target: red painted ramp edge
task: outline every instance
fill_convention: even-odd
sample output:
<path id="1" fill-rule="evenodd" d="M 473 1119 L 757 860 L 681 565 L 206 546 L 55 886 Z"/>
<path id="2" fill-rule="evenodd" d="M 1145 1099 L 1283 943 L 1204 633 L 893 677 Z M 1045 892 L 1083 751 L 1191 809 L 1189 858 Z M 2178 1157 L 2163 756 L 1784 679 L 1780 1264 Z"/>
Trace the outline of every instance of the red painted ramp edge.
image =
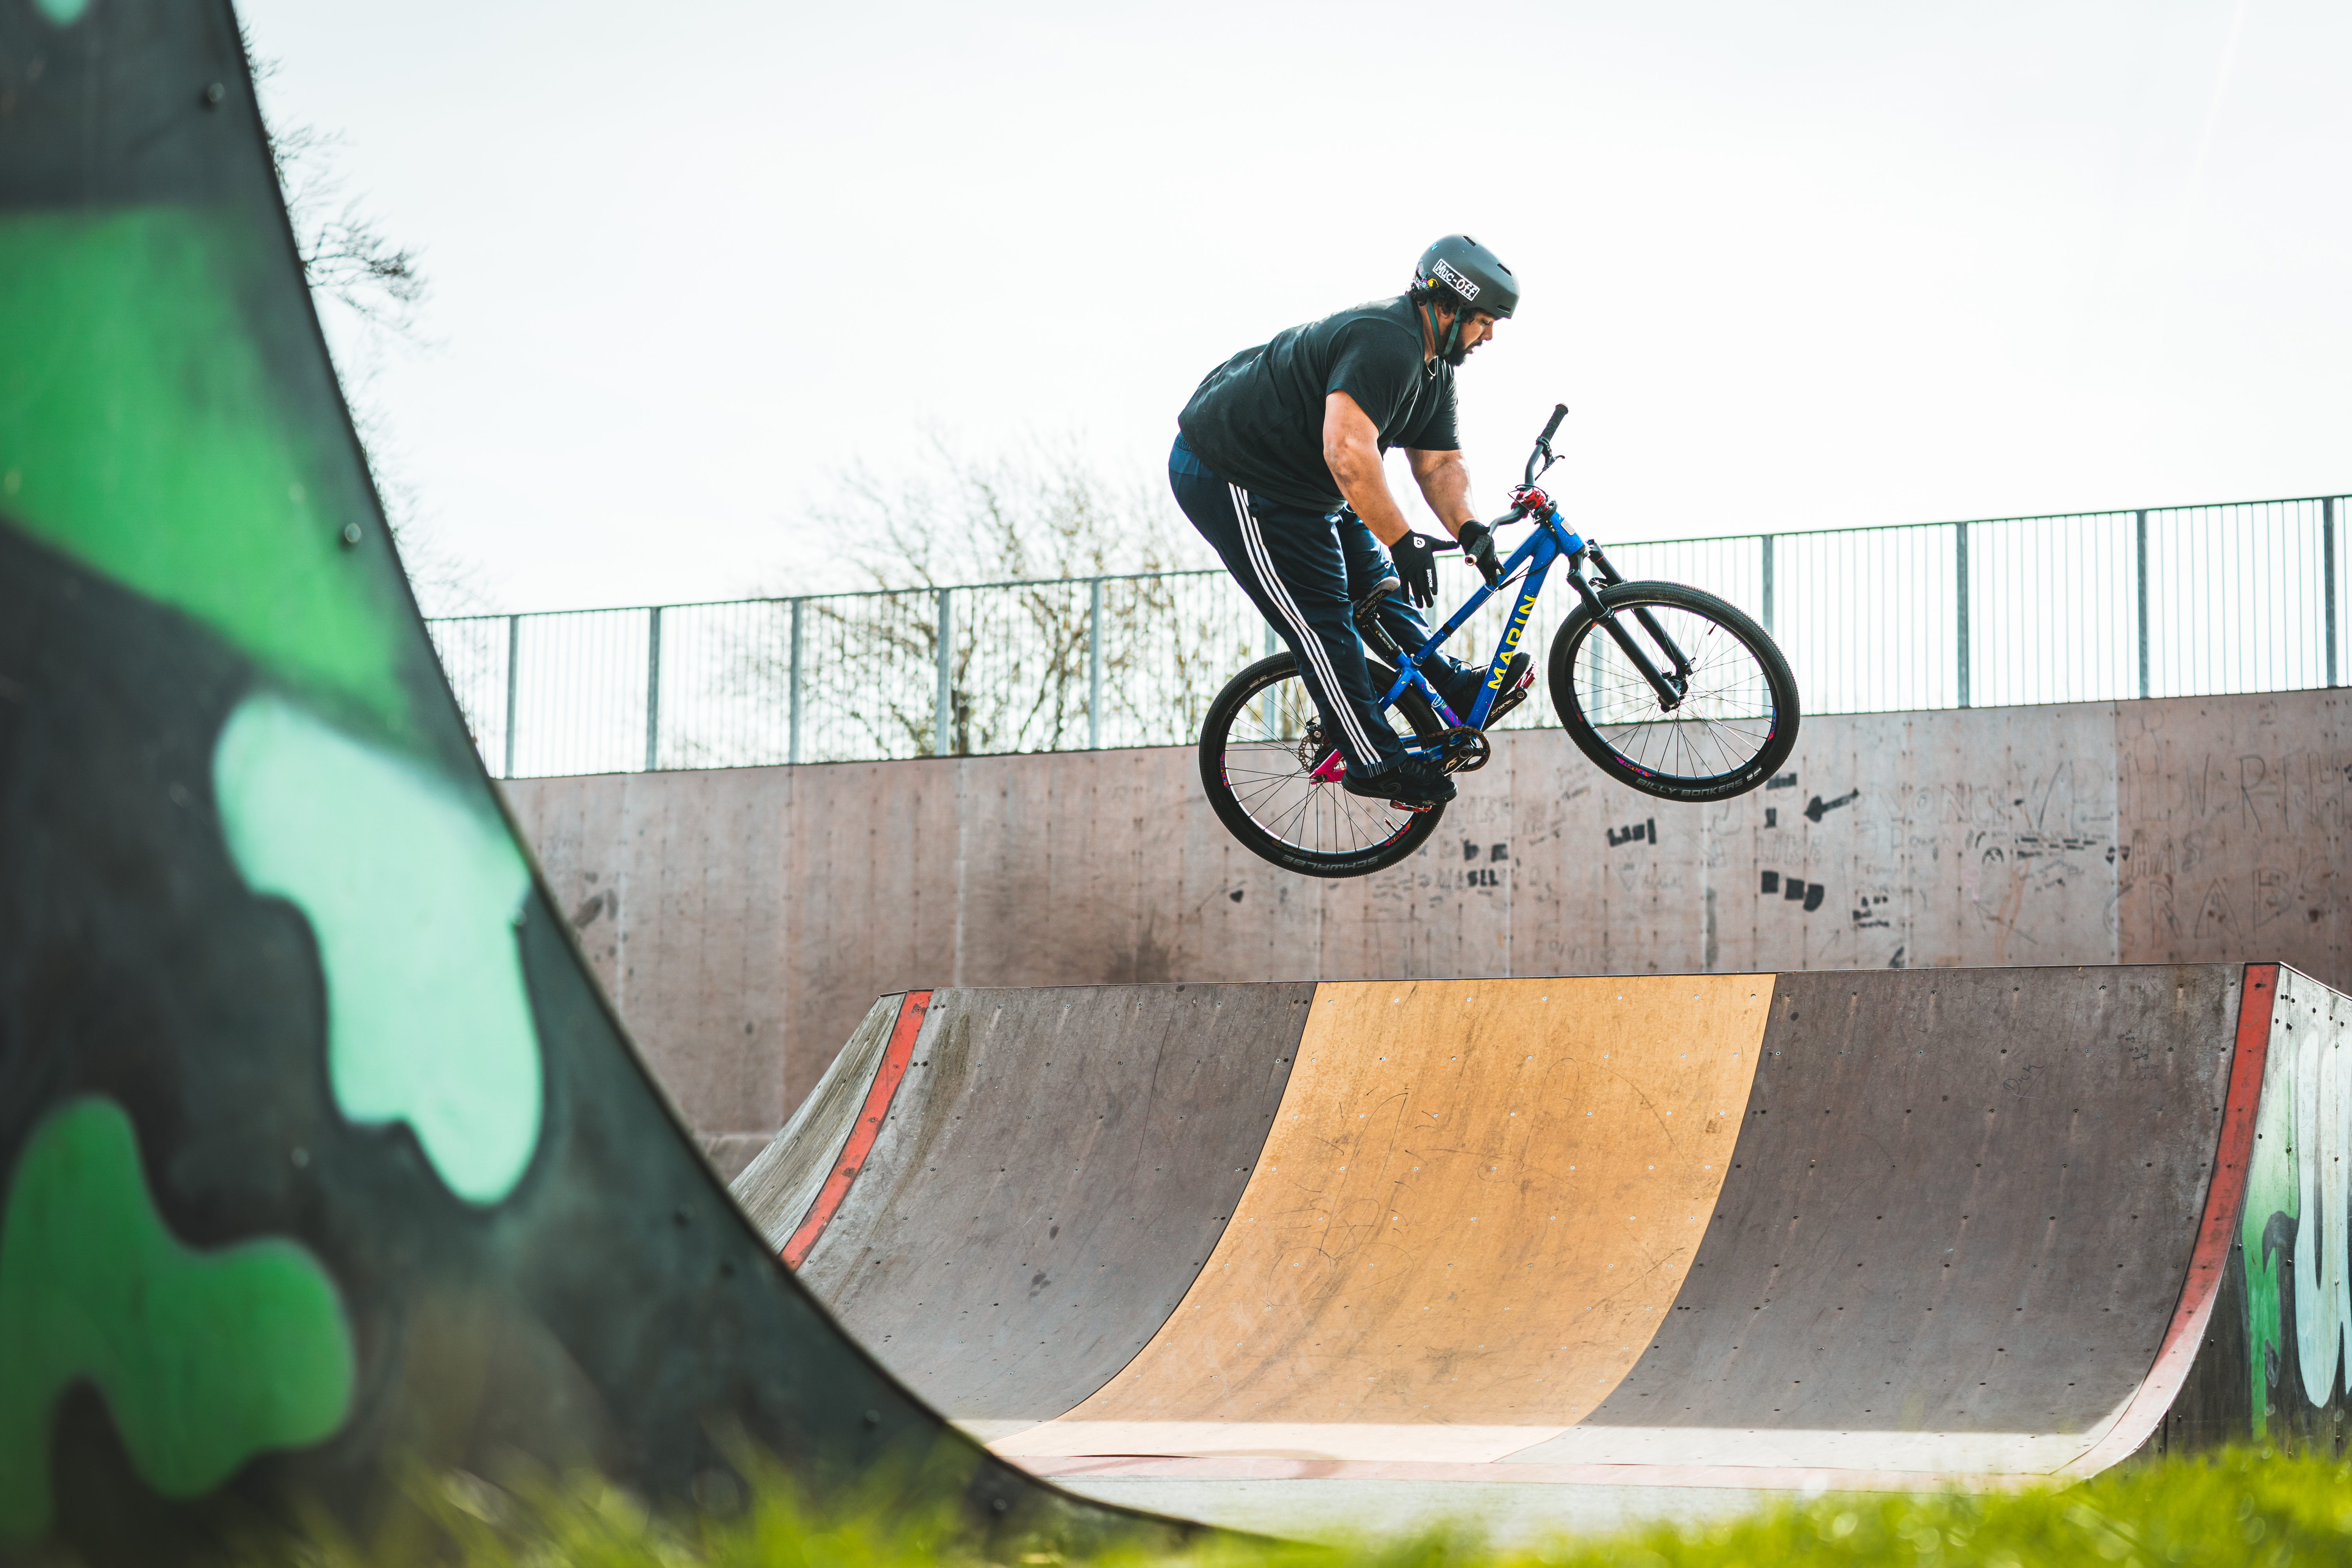
<path id="1" fill-rule="evenodd" d="M 2120 1418 L 2098 1444 L 2053 1473 L 2084 1478 L 2116 1465 L 2139 1448 L 2157 1429 L 2184 1385 L 2201 1344 L 2220 1290 L 2240 1220 L 2265 1067 L 2279 966 L 2269 963 L 2246 965 L 2224 1116 L 2205 1206 L 2183 1290 L 2151 1370 Z"/>
<path id="2" fill-rule="evenodd" d="M 887 1118 L 897 1089 L 905 1076 L 914 1047 L 933 993 L 928 990 L 907 993 L 863 1105 L 837 1162 L 803 1220 L 786 1242 L 781 1256 L 787 1268 L 796 1269 L 801 1266 L 844 1201 L 872 1149 Z"/>

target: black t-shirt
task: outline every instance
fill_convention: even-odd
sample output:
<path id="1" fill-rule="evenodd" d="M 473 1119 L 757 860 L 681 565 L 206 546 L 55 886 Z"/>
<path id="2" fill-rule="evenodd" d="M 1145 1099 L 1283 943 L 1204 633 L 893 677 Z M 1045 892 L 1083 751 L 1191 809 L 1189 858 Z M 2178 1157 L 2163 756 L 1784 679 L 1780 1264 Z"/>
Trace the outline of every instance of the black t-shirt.
<path id="1" fill-rule="evenodd" d="M 1344 501 L 1322 453 L 1326 397 L 1344 390 L 1377 426 L 1381 451 L 1399 446 L 1422 451 L 1458 448 L 1453 367 L 1423 359 L 1420 317 L 1406 296 L 1360 305 L 1292 330 L 1234 356 L 1205 377 L 1179 417 L 1185 442 L 1206 468 L 1229 482 L 1273 500 L 1325 511 L 1337 510 Z"/>

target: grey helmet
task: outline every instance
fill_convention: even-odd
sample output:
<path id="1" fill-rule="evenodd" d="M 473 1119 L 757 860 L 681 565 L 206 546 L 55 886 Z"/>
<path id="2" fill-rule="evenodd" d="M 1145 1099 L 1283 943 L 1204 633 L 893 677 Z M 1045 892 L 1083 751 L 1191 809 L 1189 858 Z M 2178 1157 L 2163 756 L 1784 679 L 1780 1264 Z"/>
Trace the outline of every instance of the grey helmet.
<path id="1" fill-rule="evenodd" d="M 1437 342 L 1433 307 L 1441 304 L 1454 306 L 1454 320 L 1438 348 L 1439 357 L 1451 366 L 1462 363 L 1465 352 L 1460 344 L 1462 315 L 1472 309 L 1500 319 L 1512 316 L 1519 299 L 1517 283 L 1510 269 L 1492 252 L 1467 235 L 1449 235 L 1428 246 L 1416 266 L 1412 299 L 1421 307 L 1431 329 L 1433 342 Z"/>

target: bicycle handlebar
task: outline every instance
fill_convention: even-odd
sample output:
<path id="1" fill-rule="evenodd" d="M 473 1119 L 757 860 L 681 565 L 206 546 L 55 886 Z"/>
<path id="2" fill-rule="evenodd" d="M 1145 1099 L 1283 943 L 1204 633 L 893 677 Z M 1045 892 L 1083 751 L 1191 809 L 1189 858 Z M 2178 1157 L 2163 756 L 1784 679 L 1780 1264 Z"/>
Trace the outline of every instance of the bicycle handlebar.
<path id="1" fill-rule="evenodd" d="M 1531 489 L 1542 471 L 1537 465 L 1540 459 L 1547 469 L 1555 459 L 1549 445 L 1570 410 L 1565 404 L 1558 404 L 1538 437 L 1528 463 L 1526 484 Z M 1506 526 L 1526 521 L 1529 514 L 1524 507 L 1515 507 L 1511 511 L 1485 525 L 1491 531 L 1497 531 Z M 1447 539 L 1433 542 L 1433 550 L 1438 552 L 1459 550 L 1458 542 Z"/>
<path id="2" fill-rule="evenodd" d="M 1564 403 L 1556 405 L 1549 419 L 1534 446 L 1527 463 L 1525 473 L 1525 483 L 1533 486 L 1541 475 L 1557 459 L 1550 448 L 1550 442 L 1570 410 Z"/>

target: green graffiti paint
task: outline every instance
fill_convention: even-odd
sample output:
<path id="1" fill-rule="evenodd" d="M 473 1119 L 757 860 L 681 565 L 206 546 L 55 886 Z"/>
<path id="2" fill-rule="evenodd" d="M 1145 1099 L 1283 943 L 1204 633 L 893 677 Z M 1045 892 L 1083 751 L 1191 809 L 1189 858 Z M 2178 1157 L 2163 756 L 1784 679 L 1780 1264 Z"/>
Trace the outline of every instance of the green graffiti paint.
<path id="1" fill-rule="evenodd" d="M 355 1122 L 406 1121 L 449 1189 L 476 1205 L 500 1202 L 521 1177 L 538 1143 L 541 1117 L 541 1061 L 515 928 L 530 880 L 505 822 L 488 803 L 416 763 L 352 739 L 278 696 L 257 695 L 244 701 L 225 725 L 213 759 L 215 790 L 230 854 L 251 888 L 291 900 L 307 915 L 318 944 L 327 990 L 329 1078 L 339 1108 Z"/>
<path id="2" fill-rule="evenodd" d="M 258 1452 L 316 1444 L 341 1426 L 355 1380 L 351 1334 L 334 1282 L 309 1251 L 288 1240 L 264 1237 L 205 1254 L 185 1247 L 165 1228 L 145 1184 L 133 1130 L 122 1109 L 105 1099 L 78 1099 L 58 1107 L 36 1129 L 18 1161 L 0 1227 L 0 1539 L 25 1542 L 45 1533 L 50 1521 L 49 1423 L 58 1395 L 83 1379 L 97 1385 L 136 1472 L 163 1496 L 185 1499 L 208 1493 Z"/>
<path id="3" fill-rule="evenodd" d="M 2263 1108 L 2253 1121 L 2253 1158 L 2246 1162 L 2246 1203 L 2239 1219 L 2239 1254 L 2246 1268 L 2246 1364 L 2255 1442 L 2270 1434 L 2271 1380 L 2286 1336 L 2286 1315 L 2281 1297 L 2294 1285 L 2263 1239 L 2276 1215 L 2285 1215 L 2299 1226 L 2303 1216 L 2303 1167 L 2295 1155 L 2295 1110 L 2301 1077 L 2311 1068 L 2303 1058 L 2305 1030 L 2295 1030 L 2294 1009 L 2311 998 L 2298 994 L 2298 975 L 2282 968 L 2270 1008 L 2270 1049 L 2263 1059 Z M 2303 1399 L 2303 1390 L 2293 1383 L 2279 1383 L 2279 1399 Z"/>
<path id="4" fill-rule="evenodd" d="M 2271 1085 L 2286 1079 L 2289 1092 L 2281 1096 L 2273 1086 L 2266 1088 L 2257 1126 L 2258 1142 L 2248 1173 L 2248 1190 L 2242 1213 L 2241 1243 L 2247 1290 L 2252 1436 L 2258 1441 L 2266 1436 L 2271 1373 L 2284 1332 L 2280 1259 L 2264 1249 L 2264 1233 L 2273 1215 L 2283 1214 L 2292 1220 L 2298 1216 L 2298 1190 L 2293 1153 L 2292 1071 L 2279 1071 L 2292 1052 L 2273 1052 Z"/>
<path id="5" fill-rule="evenodd" d="M 399 738 L 420 732 L 398 675 L 408 630 L 397 584 L 380 555 L 346 549 L 340 531 L 362 512 L 373 519 L 340 416 L 321 420 L 314 400 L 281 384 L 257 348 L 258 327 L 240 308 L 268 258 L 242 218 L 176 207 L 108 213 L 10 213 L 0 218 L 0 507 L 16 525 L 150 597 L 182 609 L 222 635 L 287 684 L 312 691 L 337 711 L 355 708 Z"/>

